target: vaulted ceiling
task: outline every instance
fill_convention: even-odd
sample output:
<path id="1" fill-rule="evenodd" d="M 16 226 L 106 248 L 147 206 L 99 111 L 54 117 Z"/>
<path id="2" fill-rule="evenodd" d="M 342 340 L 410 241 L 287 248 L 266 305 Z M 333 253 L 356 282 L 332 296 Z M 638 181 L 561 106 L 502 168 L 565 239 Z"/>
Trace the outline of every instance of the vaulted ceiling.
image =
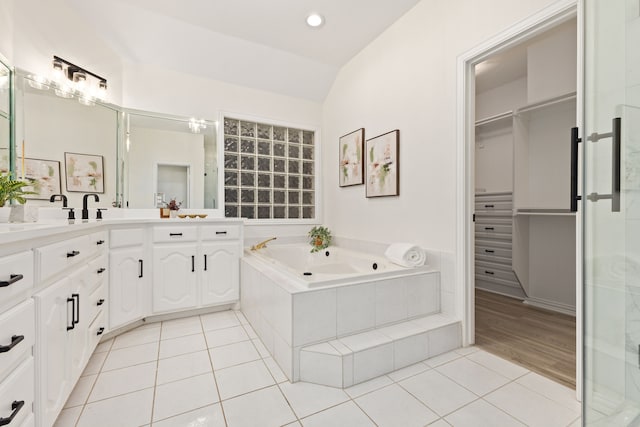
<path id="1" fill-rule="evenodd" d="M 213 79 L 316 101 L 323 101 L 339 69 L 348 61 L 420 0 L 139 0 L 68 0 L 92 24 L 99 36 L 127 61 L 157 66 Z M 310 12 L 319 12 L 327 20 L 322 27 L 316 29 L 306 26 L 305 19 Z"/>

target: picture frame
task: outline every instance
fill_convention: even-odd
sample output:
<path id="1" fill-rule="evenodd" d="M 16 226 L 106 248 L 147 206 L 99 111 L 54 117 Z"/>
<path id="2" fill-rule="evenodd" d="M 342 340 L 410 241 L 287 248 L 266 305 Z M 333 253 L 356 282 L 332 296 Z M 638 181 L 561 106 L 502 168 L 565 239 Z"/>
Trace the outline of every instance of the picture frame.
<path id="1" fill-rule="evenodd" d="M 363 149 L 365 133 L 365 129 L 361 128 L 339 137 L 339 186 L 344 187 L 364 184 L 364 170 Z"/>
<path id="2" fill-rule="evenodd" d="M 366 166 L 366 198 L 393 196 L 399 196 L 399 130 L 394 130 L 366 140 L 365 148 Z"/>
<path id="3" fill-rule="evenodd" d="M 61 194 L 61 184 L 60 161 L 52 160 L 29 158 L 24 158 L 24 163 L 21 158 L 17 158 L 24 168 L 24 180 L 29 182 L 29 186 L 23 187 L 27 191 L 32 191 L 38 194 L 33 195 L 25 195 L 25 199 L 42 200 L 49 200 L 52 195 L 57 194 Z"/>
<path id="4" fill-rule="evenodd" d="M 104 193 L 104 156 L 78 153 L 65 152 L 65 166 L 66 188 L 68 192 L 97 193 L 101 194 Z"/>

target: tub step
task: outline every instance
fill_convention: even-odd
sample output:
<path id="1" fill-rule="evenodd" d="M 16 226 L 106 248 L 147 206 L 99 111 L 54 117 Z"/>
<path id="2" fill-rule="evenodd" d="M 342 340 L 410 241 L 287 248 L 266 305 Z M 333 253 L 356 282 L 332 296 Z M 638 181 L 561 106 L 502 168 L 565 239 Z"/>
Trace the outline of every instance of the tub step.
<path id="1" fill-rule="evenodd" d="M 415 319 L 373 330 L 302 348 L 300 352 L 300 380 L 334 387 L 345 388 L 455 349 L 461 347 L 461 321 L 437 314 Z"/>

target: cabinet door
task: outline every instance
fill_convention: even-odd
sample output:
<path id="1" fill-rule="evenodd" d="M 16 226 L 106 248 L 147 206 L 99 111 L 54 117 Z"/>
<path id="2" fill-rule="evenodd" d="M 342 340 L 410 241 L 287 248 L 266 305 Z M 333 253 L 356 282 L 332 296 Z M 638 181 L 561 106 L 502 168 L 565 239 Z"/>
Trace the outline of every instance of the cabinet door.
<path id="1" fill-rule="evenodd" d="M 124 249 L 112 250 L 110 254 L 110 285 L 109 294 L 110 298 L 109 315 L 110 329 L 116 328 L 122 325 L 139 319 L 149 314 L 148 304 L 150 293 L 145 252 L 143 248 L 134 248 L 132 249 Z"/>
<path id="2" fill-rule="evenodd" d="M 153 312 L 160 312 L 179 309 L 192 308 L 197 306 L 197 280 L 196 249 L 195 245 L 181 245 L 156 246 L 153 251 Z"/>
<path id="3" fill-rule="evenodd" d="M 240 249 L 237 243 L 213 243 L 202 245 L 202 256 L 203 261 L 202 272 L 202 282 L 201 286 L 202 292 L 202 305 L 209 305 L 236 301 L 239 297 L 239 267 Z"/>
<path id="4" fill-rule="evenodd" d="M 70 353 L 70 381 L 75 382 L 82 372 L 93 350 L 89 347 L 88 331 L 88 327 L 91 321 L 90 316 L 91 311 L 88 306 L 89 296 L 89 291 L 92 286 L 92 275 L 89 266 L 84 266 L 69 276 L 71 284 L 71 298 L 75 299 L 76 320 L 77 322 L 74 329 L 68 333 Z"/>
<path id="5" fill-rule="evenodd" d="M 45 427 L 53 425 L 67 398 L 73 384 L 70 381 L 69 369 L 70 347 L 68 343 L 68 337 L 73 330 L 66 329 L 73 326 L 73 303 L 67 300 L 71 298 L 70 280 L 66 278 L 55 283 L 35 296 L 37 319 L 37 339 L 35 348 L 36 368 L 36 412 L 39 418 L 38 425 Z"/>

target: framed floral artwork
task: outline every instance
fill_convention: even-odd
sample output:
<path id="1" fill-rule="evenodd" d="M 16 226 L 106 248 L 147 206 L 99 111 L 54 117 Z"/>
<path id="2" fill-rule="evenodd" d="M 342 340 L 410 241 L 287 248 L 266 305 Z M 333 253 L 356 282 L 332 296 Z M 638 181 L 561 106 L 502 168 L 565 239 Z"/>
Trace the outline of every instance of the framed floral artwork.
<path id="1" fill-rule="evenodd" d="M 399 195 L 399 130 L 396 130 L 377 136 L 366 141 L 365 155 L 366 157 L 366 197 L 372 197 L 395 196 Z"/>
<path id="2" fill-rule="evenodd" d="M 24 180 L 28 182 L 29 186 L 24 188 L 27 191 L 32 191 L 37 194 L 24 196 L 28 199 L 45 200 L 49 200 L 52 195 L 57 194 L 61 194 L 61 186 L 60 161 L 25 158 L 23 163 L 21 158 L 17 159 L 24 169 Z"/>
<path id="3" fill-rule="evenodd" d="M 364 127 L 343 136 L 339 140 L 339 186 L 343 187 L 364 184 L 364 179 L 363 145 L 364 139 Z"/>
<path id="4" fill-rule="evenodd" d="M 67 191 L 72 192 L 97 193 L 104 193 L 104 173 L 103 156 L 65 152 L 65 170 Z"/>

